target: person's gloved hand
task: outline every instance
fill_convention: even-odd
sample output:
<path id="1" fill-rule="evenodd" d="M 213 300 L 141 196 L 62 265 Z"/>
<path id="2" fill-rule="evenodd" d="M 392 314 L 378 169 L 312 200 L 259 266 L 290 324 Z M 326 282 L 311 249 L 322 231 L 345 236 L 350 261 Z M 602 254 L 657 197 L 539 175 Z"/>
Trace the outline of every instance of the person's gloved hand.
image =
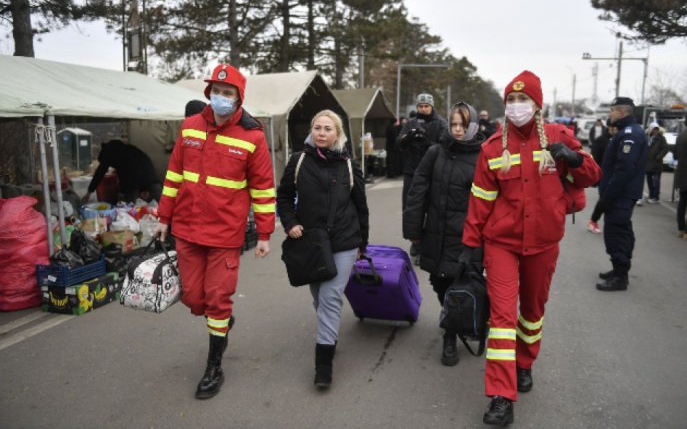
<path id="1" fill-rule="evenodd" d="M 583 159 L 583 155 L 569 148 L 563 143 L 558 142 L 550 145 L 548 149 L 555 161 L 565 161 L 570 168 L 576 168 L 582 165 Z"/>

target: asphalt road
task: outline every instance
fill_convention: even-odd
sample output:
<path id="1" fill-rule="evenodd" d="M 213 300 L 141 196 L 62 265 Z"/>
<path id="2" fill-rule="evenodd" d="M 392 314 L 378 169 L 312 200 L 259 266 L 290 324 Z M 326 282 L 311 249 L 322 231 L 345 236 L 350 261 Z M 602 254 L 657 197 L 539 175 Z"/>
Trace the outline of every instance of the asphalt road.
<path id="1" fill-rule="evenodd" d="M 272 238 L 273 253 L 266 260 L 255 260 L 251 253 L 242 256 L 239 287 L 235 300 L 236 323 L 222 364 L 227 378 L 222 390 L 213 400 L 194 400 L 195 386 L 202 374 L 207 351 L 207 336 L 203 318 L 194 318 L 181 303 L 158 315 L 127 309 L 113 303 L 79 317 L 45 314 L 35 309 L 0 314 L 0 428 L 463 428 L 482 427 L 481 418 L 489 401 L 483 396 L 484 357 L 474 358 L 461 348 L 461 362 L 451 369 L 440 364 L 441 330 L 437 327 L 439 306 L 425 272 L 419 272 L 424 300 L 418 322 L 411 328 L 408 324 L 357 320 L 348 306 L 344 308 L 331 390 L 319 393 L 313 386 L 315 318 L 308 289 L 289 287 L 280 257 L 283 234 L 280 230 Z M 683 428 L 687 417 L 686 365 L 687 241 L 675 238 L 675 202 L 637 207 L 634 217 L 637 244 L 628 292 L 604 293 L 594 290 L 598 272 L 610 268 L 601 237 L 584 230 L 597 192 L 588 190 L 588 208 L 577 216 L 574 226 L 569 218 L 545 319 L 542 351 L 533 371 L 535 386 L 531 393 L 521 395 L 516 405 L 514 427 L 549 428 Z M 371 242 L 408 247 L 401 237 L 400 180 L 385 180 L 368 187 L 368 197 L 371 210 Z M 662 178 L 665 190 L 673 182 L 670 173 Z"/>

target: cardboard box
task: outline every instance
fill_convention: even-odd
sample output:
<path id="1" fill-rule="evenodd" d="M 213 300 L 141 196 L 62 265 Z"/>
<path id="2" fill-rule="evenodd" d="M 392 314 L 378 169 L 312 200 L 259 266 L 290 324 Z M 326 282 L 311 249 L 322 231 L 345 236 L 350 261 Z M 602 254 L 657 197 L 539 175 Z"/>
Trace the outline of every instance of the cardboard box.
<path id="1" fill-rule="evenodd" d="M 132 230 L 125 230 L 123 231 L 108 231 L 101 234 L 101 242 L 104 248 L 105 247 L 112 243 L 116 243 L 122 245 L 122 252 L 125 253 L 130 252 L 138 247 L 138 239 Z"/>
<path id="2" fill-rule="evenodd" d="M 119 299 L 119 295 L 122 285 L 122 280 L 117 273 L 113 272 L 85 282 L 82 284 L 64 287 L 58 286 L 41 286 L 42 298 L 42 307 L 43 311 L 55 313 L 66 314 L 80 315 Z"/>

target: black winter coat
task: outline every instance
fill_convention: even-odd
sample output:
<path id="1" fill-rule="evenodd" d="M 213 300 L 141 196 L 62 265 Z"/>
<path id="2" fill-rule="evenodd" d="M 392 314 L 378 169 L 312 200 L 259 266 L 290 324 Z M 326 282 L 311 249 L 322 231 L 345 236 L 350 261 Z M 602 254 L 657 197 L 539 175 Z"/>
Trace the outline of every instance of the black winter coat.
<path id="1" fill-rule="evenodd" d="M 365 192 L 365 185 L 362 172 L 356 162 L 352 162 L 354 182 L 352 190 L 350 184 L 350 176 L 346 161 L 348 154 L 325 151 L 326 159 L 322 159 L 313 147 L 306 143 L 304 150 L 306 154 L 299 170 L 297 184 L 294 184 L 295 169 L 301 152 L 294 153 L 287 164 L 277 192 L 277 211 L 286 233 L 294 226 L 300 224 L 306 230 L 312 228 L 326 228 L 330 205 L 330 198 L 336 198 L 334 223 L 332 229 L 328 231 L 333 253 L 358 248 L 364 250 L 368 242 L 369 226 L 369 215 Z"/>
<path id="2" fill-rule="evenodd" d="M 406 207 L 403 213 L 403 234 L 405 239 L 421 239 L 421 268 L 436 276 L 453 278 L 459 266 L 458 259 L 463 250 L 462 237 L 463 225 L 467 215 L 469 198 L 477 159 L 484 137 L 479 133 L 469 142 L 458 142 L 451 137 L 446 128 L 440 136 L 439 144 L 430 147 L 417 169 L 407 197 Z"/>
<path id="3" fill-rule="evenodd" d="M 445 119 L 432 110 L 431 115 L 427 118 L 418 117 L 410 119 L 403 127 L 399 133 L 398 140 L 399 149 L 404 152 L 403 161 L 403 173 L 407 175 L 413 175 L 420 162 L 430 146 L 437 143 L 441 134 L 448 129 L 448 125 Z M 418 139 L 413 131 L 418 129 L 424 130 L 424 136 Z"/>
<path id="4" fill-rule="evenodd" d="M 647 159 L 646 172 L 661 172 L 663 167 L 663 159 L 669 151 L 669 148 L 666 140 L 663 134 L 658 133 L 652 137 L 648 138 L 650 145 L 647 152 Z"/>
<path id="5" fill-rule="evenodd" d="M 117 140 L 103 144 L 98 157 L 99 164 L 88 187 L 88 192 L 93 193 L 107 172 L 109 167 L 116 169 L 118 174 L 119 186 L 120 192 L 125 194 L 134 191 L 150 190 L 150 186 L 161 182 L 157 175 L 151 160 L 142 150 L 130 144 L 126 144 Z"/>
<path id="6" fill-rule="evenodd" d="M 674 185 L 681 190 L 687 190 L 687 128 L 678 135 L 673 152 L 674 159 L 678 160 L 678 164 L 674 174 Z"/>

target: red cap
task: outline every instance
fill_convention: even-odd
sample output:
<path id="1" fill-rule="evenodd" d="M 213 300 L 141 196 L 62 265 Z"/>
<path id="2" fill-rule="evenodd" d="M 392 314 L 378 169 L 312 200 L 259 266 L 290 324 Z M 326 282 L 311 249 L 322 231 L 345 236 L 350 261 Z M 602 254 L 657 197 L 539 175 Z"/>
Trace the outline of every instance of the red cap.
<path id="1" fill-rule="evenodd" d="M 543 103 L 543 98 L 540 78 L 533 73 L 527 70 L 525 70 L 515 77 L 506 87 L 504 91 L 504 103 L 505 103 L 507 95 L 512 92 L 522 92 L 526 94 L 541 108 Z"/>
<path id="2" fill-rule="evenodd" d="M 208 83 L 208 84 L 204 91 L 204 94 L 207 99 L 210 99 L 210 94 L 212 83 L 215 82 L 230 84 L 234 86 L 238 89 L 239 97 L 239 102 L 243 103 L 246 80 L 240 71 L 228 64 L 219 64 L 214 69 L 210 78 L 203 80 Z"/>

